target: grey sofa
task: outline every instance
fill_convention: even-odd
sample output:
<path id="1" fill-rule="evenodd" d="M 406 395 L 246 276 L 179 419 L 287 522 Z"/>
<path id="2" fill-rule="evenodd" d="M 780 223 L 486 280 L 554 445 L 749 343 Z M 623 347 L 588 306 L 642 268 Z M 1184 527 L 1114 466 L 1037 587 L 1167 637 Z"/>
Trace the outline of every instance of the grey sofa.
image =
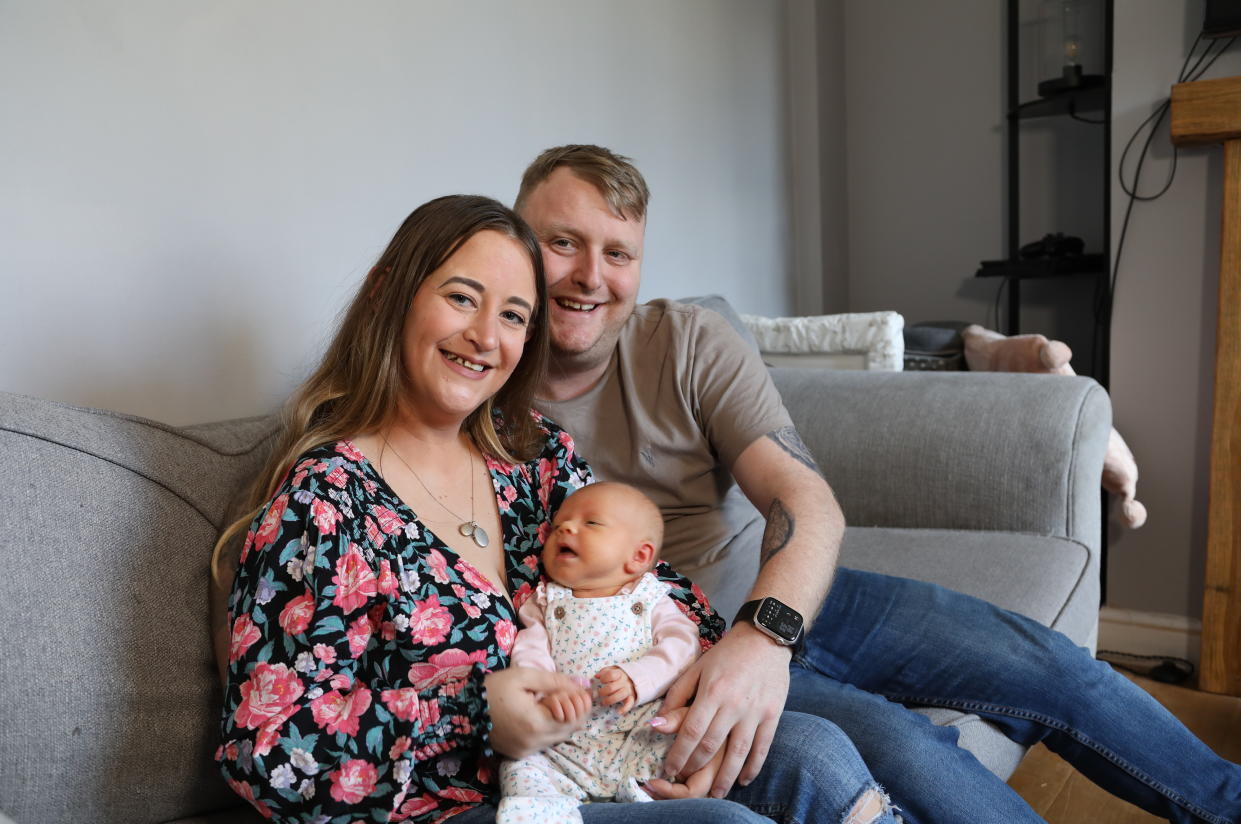
<path id="1" fill-rule="evenodd" d="M 221 781 L 212 761 L 219 696 L 212 662 L 206 586 L 209 553 L 233 493 L 257 467 L 274 424 L 261 417 L 178 429 L 142 419 L 0 393 L 0 452 L 6 456 L 0 490 L 0 614 L 3 618 L 0 745 L 0 812 L 19 823 L 76 822 L 259 821 Z M 843 562 L 857 567 L 936 581 L 1026 613 L 1087 645 L 1092 643 L 1097 611 L 1100 500 L 1098 487 L 1111 410 L 1104 392 L 1089 379 L 982 374 L 775 371 L 776 381 L 800 429 L 839 496 L 850 523 Z M 1012 770 L 1022 752 L 976 719 L 934 711 L 936 722 L 958 724 L 965 743 L 1001 776 Z"/>

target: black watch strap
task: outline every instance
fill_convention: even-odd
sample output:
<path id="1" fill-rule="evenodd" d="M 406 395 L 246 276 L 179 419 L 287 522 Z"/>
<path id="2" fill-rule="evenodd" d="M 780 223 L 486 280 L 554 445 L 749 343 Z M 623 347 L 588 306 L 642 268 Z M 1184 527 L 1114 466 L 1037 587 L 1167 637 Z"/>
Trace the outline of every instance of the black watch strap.
<path id="1" fill-rule="evenodd" d="M 801 614 L 771 596 L 746 602 L 739 610 L 732 625 L 744 622 L 749 623 L 781 645 L 790 647 L 795 655 L 804 648 L 805 634 L 804 620 Z"/>

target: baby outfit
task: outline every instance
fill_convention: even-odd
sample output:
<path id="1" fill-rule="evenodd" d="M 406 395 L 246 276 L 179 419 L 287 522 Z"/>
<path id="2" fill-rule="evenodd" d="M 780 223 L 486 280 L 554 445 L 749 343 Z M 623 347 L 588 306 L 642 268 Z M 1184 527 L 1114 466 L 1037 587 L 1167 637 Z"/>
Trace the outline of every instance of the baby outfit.
<path id="1" fill-rule="evenodd" d="M 497 824 L 576 824 L 581 821 L 578 805 L 592 801 L 650 801 L 639 783 L 660 775 L 663 759 L 674 738 L 657 732 L 648 722 L 657 715 L 658 699 L 699 654 L 698 629 L 667 596 L 669 587 L 649 572 L 611 597 L 575 598 L 570 589 L 551 582 L 540 585 L 519 611 L 523 627 L 514 644 L 511 665 L 535 667 L 590 679 L 605 666 L 618 665 L 634 682 L 637 703 L 624 715 L 615 706 L 593 706 L 587 725 L 566 741 L 525 759 L 503 762 L 500 773 L 502 798 L 498 808 Z"/>

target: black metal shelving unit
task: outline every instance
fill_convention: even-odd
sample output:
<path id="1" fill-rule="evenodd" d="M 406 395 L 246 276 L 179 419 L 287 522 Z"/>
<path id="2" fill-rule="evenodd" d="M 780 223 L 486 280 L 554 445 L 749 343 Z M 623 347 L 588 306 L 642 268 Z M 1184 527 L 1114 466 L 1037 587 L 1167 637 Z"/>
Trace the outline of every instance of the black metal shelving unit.
<path id="1" fill-rule="evenodd" d="M 1022 101 L 1020 86 L 1020 0 L 1008 0 L 1006 24 L 1007 36 L 1006 74 L 1006 162 L 1007 184 L 1006 222 L 1006 258 L 998 261 L 982 261 L 975 277 L 1004 277 L 1007 291 L 1007 307 L 1004 330 L 1009 335 L 1021 333 L 1021 285 L 1024 280 L 1058 278 L 1093 279 L 1095 300 L 1092 362 L 1089 370 L 1100 384 L 1107 388 L 1111 306 L 1109 237 L 1110 233 L 1111 101 L 1111 82 L 1113 47 L 1113 0 L 1103 0 L 1103 71 L 1101 83 L 1068 90 L 1052 95 Z M 1021 258 L 1020 251 L 1023 241 L 1020 235 L 1021 190 L 1020 139 L 1022 121 L 1044 118 L 1073 117 L 1098 120 L 1099 138 L 1102 142 L 1102 167 L 1098 172 L 1102 183 L 1099 209 L 1100 231 L 1104 249 L 1079 255 L 1051 258 Z"/>

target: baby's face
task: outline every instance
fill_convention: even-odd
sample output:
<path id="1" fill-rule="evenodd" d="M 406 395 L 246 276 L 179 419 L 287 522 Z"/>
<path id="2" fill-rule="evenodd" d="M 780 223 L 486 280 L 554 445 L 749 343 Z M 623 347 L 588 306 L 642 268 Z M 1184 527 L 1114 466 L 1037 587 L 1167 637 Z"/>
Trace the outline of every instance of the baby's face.
<path id="1" fill-rule="evenodd" d="M 646 570 L 640 565 L 626 565 L 634 556 L 643 539 L 634 523 L 634 519 L 626 514 L 624 494 L 613 488 L 587 486 L 569 496 L 553 520 L 553 529 L 545 544 L 542 559 L 547 574 L 556 582 L 573 589 L 600 590 L 614 587 L 618 590 Z"/>

